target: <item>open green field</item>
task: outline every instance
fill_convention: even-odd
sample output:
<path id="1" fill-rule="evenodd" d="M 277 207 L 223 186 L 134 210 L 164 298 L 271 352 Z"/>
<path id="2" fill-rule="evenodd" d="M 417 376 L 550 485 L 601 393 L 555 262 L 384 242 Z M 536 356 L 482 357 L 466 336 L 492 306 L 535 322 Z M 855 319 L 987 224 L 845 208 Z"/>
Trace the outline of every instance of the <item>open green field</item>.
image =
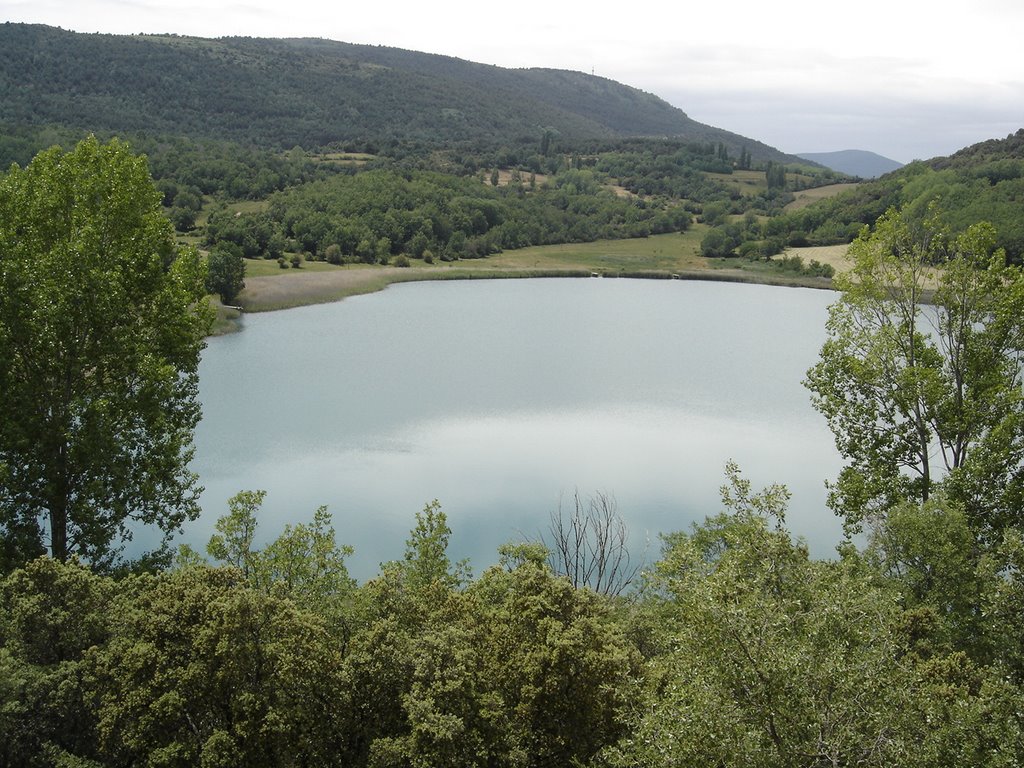
<path id="1" fill-rule="evenodd" d="M 744 170 L 736 170 L 731 173 L 705 173 L 707 177 L 721 183 L 727 187 L 735 190 L 744 195 L 752 196 L 764 191 L 768 188 L 764 171 Z"/>
<path id="2" fill-rule="evenodd" d="M 583 270 L 600 274 L 645 271 L 678 272 L 706 268 L 706 260 L 699 256 L 700 242 L 707 228 L 699 225 L 684 233 L 676 233 L 626 240 L 607 240 L 584 243 L 537 246 L 503 252 L 481 260 L 456 262 L 452 264 L 475 271 L 506 270 Z"/>
<path id="3" fill-rule="evenodd" d="M 286 268 L 281 268 L 276 259 L 246 259 L 246 277 L 267 277 L 282 276 L 298 272 L 322 272 L 343 271 L 347 269 L 357 269 L 360 267 L 342 267 L 315 261 L 303 262 L 301 267 L 297 269 L 291 267 L 290 262 Z"/>
<path id="4" fill-rule="evenodd" d="M 327 153 L 315 154 L 311 156 L 313 160 L 317 162 L 356 165 L 361 165 L 375 159 L 376 155 L 360 152 L 335 152 Z"/>

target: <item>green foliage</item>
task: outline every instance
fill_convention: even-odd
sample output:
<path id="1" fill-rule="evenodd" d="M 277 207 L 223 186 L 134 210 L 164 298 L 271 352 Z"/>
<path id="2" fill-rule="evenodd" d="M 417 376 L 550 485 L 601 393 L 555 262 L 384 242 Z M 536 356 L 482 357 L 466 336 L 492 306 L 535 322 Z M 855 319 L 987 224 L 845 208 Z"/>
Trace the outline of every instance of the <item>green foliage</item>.
<path id="1" fill-rule="evenodd" d="M 352 175 L 342 174 L 275 195 L 266 213 L 233 213 L 227 210 L 211 214 L 205 236 L 209 244 L 227 241 L 241 246 L 245 256 L 263 256 L 275 238 L 290 239 L 322 261 L 378 263 L 400 253 L 415 257 L 430 253 L 449 260 L 481 257 L 506 249 L 537 244 L 592 241 L 599 238 L 635 237 L 687 229 L 691 216 L 679 206 L 666 203 L 651 204 L 620 198 L 605 187 L 603 178 L 590 171 L 567 171 L 554 177 L 548 184 L 529 194 L 518 194 L 510 187 L 491 188 L 472 178 L 460 178 L 434 172 L 377 169 Z"/>
<path id="2" fill-rule="evenodd" d="M 4 118 L 21 123 L 70 126 L 97 131 L 164 133 L 287 149 L 297 145 L 309 149 L 337 143 L 371 151 L 382 145 L 394 150 L 402 146 L 468 144 L 524 146 L 539 158 L 552 158 L 569 142 L 626 136 L 675 136 L 719 143 L 737 153 L 740 137 L 692 121 L 680 110 L 652 95 L 605 79 L 567 71 L 486 67 L 445 57 L 376 46 L 360 46 L 325 40 L 198 39 L 174 36 L 84 35 L 41 26 L 8 24 L 0 28 L 0 80 L 21 85 L 5 92 Z M 759 157 L 776 158 L 778 152 L 752 140 L 748 144 Z M 261 184 L 273 186 L 273 176 Z"/>
<path id="3" fill-rule="evenodd" d="M 992 594 L 988 595 L 983 607 L 982 616 L 986 619 L 985 630 L 999 656 L 999 661 L 1008 671 L 1018 686 L 1024 684 L 1024 622 L 1021 617 L 1020 605 L 1024 605 L 1024 535 L 1018 527 L 1006 531 L 1002 541 L 995 549 L 992 557 L 993 569 L 1000 577 Z"/>
<path id="4" fill-rule="evenodd" d="M 76 754 L 83 758 L 96 755 L 96 734 L 90 712 L 89 694 L 84 688 L 80 662 L 89 649 L 106 643 L 110 634 L 109 604 L 115 593 L 115 584 L 74 563 L 62 564 L 52 559 L 36 559 L 0 582 L 0 760 L 4 766 L 46 766 Z"/>
<path id="5" fill-rule="evenodd" d="M 603 754 L 604 764 L 625 766 L 728 765 L 773 766 L 822 765 L 1011 765 L 1019 756 L 1021 731 L 1011 703 L 1014 692 L 995 671 L 974 665 L 960 652 L 921 657 L 907 628 L 909 616 L 898 605 L 892 585 L 850 548 L 839 561 L 811 561 L 803 544 L 793 542 L 782 523 L 787 493 L 777 485 L 755 494 L 732 466 L 722 499 L 728 511 L 685 534 L 666 536 L 664 559 L 657 565 L 652 584 L 662 604 L 653 606 L 670 638 L 649 664 L 646 687 L 635 703 L 636 722 L 629 736 Z"/>
<path id="6" fill-rule="evenodd" d="M 786 169 L 784 165 L 768 162 L 765 167 L 766 182 L 769 190 L 778 189 L 784 189 L 786 185 Z"/>
<path id="7" fill-rule="evenodd" d="M 888 510 L 884 518 L 875 521 L 870 534 L 867 556 L 875 560 L 876 567 L 901 589 L 903 606 L 912 612 L 919 612 L 916 621 L 935 622 L 930 629 L 931 641 L 937 645 L 934 651 L 957 649 L 967 651 L 978 663 L 991 663 L 1002 640 L 987 635 L 983 615 L 978 606 L 989 604 L 998 590 L 997 565 L 981 545 L 962 510 L 938 494 L 922 505 L 906 502 Z"/>
<path id="8" fill-rule="evenodd" d="M 193 429 L 200 415 L 196 399 L 199 352 L 210 320 L 204 297 L 205 265 L 193 249 L 177 250 L 144 161 L 117 140 L 103 145 L 91 137 L 66 154 L 56 149 L 39 154 L 26 168 L 13 167 L 0 181 L 0 385 L 6 400 L 0 416 L 0 465 L 6 469 L 0 489 L 0 525 L 9 567 L 43 551 L 42 521 L 47 523 L 49 549 L 59 560 L 75 554 L 95 563 L 111 563 L 134 522 L 153 524 L 168 535 L 197 514 L 195 477 L 188 469 Z"/>
<path id="9" fill-rule="evenodd" d="M 711 228 L 701 240 L 700 249 L 701 255 L 709 258 L 724 257 L 732 255 L 734 250 L 740 243 L 740 237 L 734 226 L 730 225 Z"/>
<path id="10" fill-rule="evenodd" d="M 920 224 L 927 219 L 936 218 L 954 234 L 962 233 L 979 221 L 989 221 L 997 230 L 996 246 L 1004 249 L 1011 260 L 1018 262 L 1024 257 L 1024 224 L 1019 214 L 1024 184 L 1024 133 L 1024 129 L 1002 140 L 991 140 L 964 149 L 947 158 L 943 157 L 926 162 L 916 162 L 874 181 L 862 183 L 857 188 L 793 213 L 780 216 L 770 224 L 772 234 L 802 233 L 809 245 L 851 242 L 864 224 L 872 225 L 891 208 L 901 208 L 911 221 Z"/>
<path id="11" fill-rule="evenodd" d="M 251 587 L 287 597 L 298 604 L 332 620 L 340 616 L 342 603 L 347 600 L 354 586 L 344 561 L 353 552 L 349 546 L 338 546 L 327 507 L 316 509 L 312 522 L 285 526 L 280 536 L 261 550 L 254 548 L 258 525 L 258 515 L 266 495 L 266 491 L 241 491 L 228 501 L 229 513 L 215 522 L 216 533 L 210 538 L 206 548 L 207 554 L 217 563 L 236 568 Z M 194 553 L 186 552 L 182 564 L 195 563 Z"/>
<path id="12" fill-rule="evenodd" d="M 1024 679 L 1024 546 L 1018 513 L 1024 500 L 1024 431 L 1020 374 L 1024 280 L 1000 255 L 1024 253 L 1020 208 L 1024 133 L 908 169 L 811 208 L 769 220 L 789 200 L 783 155 L 699 129 L 654 97 L 576 73 L 478 67 L 420 54 L 326 42 L 86 36 L 9 24 L 0 33 L 0 76 L 22 87 L 8 92 L 0 157 L 25 163 L 43 146 L 74 146 L 80 128 L 27 128 L 21 121 L 164 133 L 137 136 L 159 186 L 122 144 L 88 140 L 66 155 L 56 148 L 0 179 L 0 529 L 0 764 L 15 766 L 76 765 L 602 766 L 1019 765 L 1024 759 L 1020 709 Z M 195 251 L 176 252 L 162 205 L 182 231 L 204 221 L 214 291 L 240 291 L 242 258 L 379 263 L 475 258 L 526 245 L 683 232 L 698 212 L 710 226 L 703 252 L 765 260 L 786 246 L 859 239 L 820 361 L 807 378 L 849 462 L 831 496 L 851 527 L 868 525 L 864 551 L 846 541 L 837 560 L 813 560 L 785 528 L 786 488 L 757 491 L 729 464 L 721 514 L 665 538 L 662 558 L 628 599 L 586 578 L 586 566 L 534 543 L 503 546 L 500 565 L 476 578 L 447 555 L 452 529 L 436 500 L 417 514 L 403 555 L 362 586 L 354 584 L 325 507 L 263 544 L 257 538 L 263 491 L 238 493 L 206 547 L 214 566 L 184 547 L 173 572 L 115 578 L 43 557 L 46 521 L 55 553 L 106 566 L 136 519 L 172 531 L 195 512 L 195 481 L 188 473 L 205 274 Z M 786 255 L 761 268 L 825 276 L 827 267 Z M 374 156 L 306 153 L 343 137 Z M 571 537 L 593 521 L 580 514 L 562 530 Z M 673 139 L 622 139 L 638 127 Z M 509 185 L 486 182 L 497 167 L 509 171 Z M 832 180 L 823 175 L 789 177 L 796 185 Z M 919 306 L 934 285 L 933 308 Z"/>
<path id="13" fill-rule="evenodd" d="M 831 265 L 821 263 L 816 260 L 811 260 L 809 264 L 804 263 L 801 257 L 794 255 L 790 255 L 771 260 L 771 264 L 780 271 L 789 274 L 816 277 L 832 278 L 836 272 Z"/>
<path id="14" fill-rule="evenodd" d="M 245 264 L 240 248 L 230 243 L 218 243 L 210 252 L 207 260 L 208 268 L 206 287 L 209 292 L 219 294 L 222 303 L 230 304 L 244 288 Z"/>
<path id="15" fill-rule="evenodd" d="M 172 766 L 257 764 L 268 765 L 340 764 L 334 748 L 338 719 L 345 709 L 338 650 L 320 619 L 285 601 L 237 583 L 237 571 L 198 568 L 182 569 L 139 585 L 138 594 L 121 604 L 110 641 L 90 657 L 89 674 L 93 681 L 99 746 L 103 758 L 115 764 L 156 764 Z"/>
<path id="16" fill-rule="evenodd" d="M 241 491 L 228 501 L 229 514 L 218 519 L 215 524 L 216 533 L 212 536 L 207 545 L 207 552 L 214 560 L 231 566 L 239 570 L 244 578 L 258 579 L 257 553 L 253 550 L 253 543 L 258 525 L 256 516 L 265 498 L 266 491 Z"/>
<path id="17" fill-rule="evenodd" d="M 807 379 L 815 407 L 827 417 L 840 452 L 848 461 L 830 495 L 830 503 L 854 529 L 867 517 L 891 509 L 903 500 L 926 501 L 941 482 L 951 500 L 963 505 L 973 525 L 991 541 L 998 541 L 1005 527 L 1016 524 L 1024 458 L 1024 401 L 1021 394 L 1020 361 L 1024 351 L 1024 278 L 1018 268 L 1007 266 L 990 225 L 978 224 L 956 237 L 933 221 L 920 228 L 894 210 L 880 220 L 873 235 L 866 233 L 851 246 L 852 272 L 835 278 L 843 297 L 830 309 L 829 337 Z M 931 308 L 923 307 L 929 280 L 937 280 Z M 948 479 L 933 474 L 936 458 Z"/>
<path id="18" fill-rule="evenodd" d="M 403 556 L 361 587 L 350 582 L 324 508 L 259 550 L 254 546 L 262 492 L 236 495 L 208 548 L 224 564 L 213 568 L 192 553 L 173 571 L 114 580 L 75 564 L 40 558 L 0 580 L 0 759 L 15 768 L 54 765 L 484 766 L 871 765 L 929 766 L 970 765 L 1012 768 L 1024 757 L 1019 707 L 1022 676 L 1020 604 L 1024 546 L 1015 528 L 989 553 L 974 547 L 967 516 L 936 496 L 923 506 L 903 505 L 874 529 L 864 554 L 845 543 L 837 560 L 813 560 L 784 527 L 788 491 L 777 484 L 756 492 L 731 463 L 721 495 L 725 511 L 686 532 L 664 536 L 664 551 L 642 590 L 625 600 L 578 587 L 549 568 L 546 548 L 535 543 L 503 546 L 501 563 L 473 581 L 447 558 L 450 528 L 436 501 L 418 513 Z"/>
<path id="19" fill-rule="evenodd" d="M 249 258 L 261 258 L 271 256 L 271 245 L 274 237 L 279 231 L 269 216 L 264 213 L 242 213 L 224 209 L 212 212 L 208 218 L 205 229 L 205 240 L 209 245 L 229 244 L 239 249 L 240 255 Z"/>
<path id="20" fill-rule="evenodd" d="M 638 671 L 638 660 L 595 593 L 578 590 L 543 566 L 528 561 L 513 570 L 491 569 L 456 602 L 443 623 L 438 623 L 416 643 L 412 685 L 405 702 L 410 728 L 406 736 L 388 744 L 390 754 L 400 754 L 415 766 L 448 765 L 570 765 L 587 761 L 601 748 L 614 742 L 624 731 L 625 694 L 631 677 Z"/>

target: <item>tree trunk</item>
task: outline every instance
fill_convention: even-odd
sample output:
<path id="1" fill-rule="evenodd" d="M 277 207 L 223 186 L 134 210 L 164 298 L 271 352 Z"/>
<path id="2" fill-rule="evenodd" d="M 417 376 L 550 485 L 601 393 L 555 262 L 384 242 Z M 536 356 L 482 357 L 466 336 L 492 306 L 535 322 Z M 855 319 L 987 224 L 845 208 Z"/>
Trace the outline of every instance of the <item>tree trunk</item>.
<path id="1" fill-rule="evenodd" d="M 51 557 L 62 562 L 66 561 L 68 556 L 67 547 L 67 502 L 66 497 L 59 502 L 54 503 L 50 510 L 50 525 Z"/>
<path id="2" fill-rule="evenodd" d="M 50 542 L 51 556 L 58 561 L 65 562 L 68 558 L 67 535 L 67 522 L 70 493 L 68 475 L 68 445 L 62 441 L 56 449 L 55 465 L 50 481 L 51 494 L 48 505 L 48 509 L 50 521 Z"/>

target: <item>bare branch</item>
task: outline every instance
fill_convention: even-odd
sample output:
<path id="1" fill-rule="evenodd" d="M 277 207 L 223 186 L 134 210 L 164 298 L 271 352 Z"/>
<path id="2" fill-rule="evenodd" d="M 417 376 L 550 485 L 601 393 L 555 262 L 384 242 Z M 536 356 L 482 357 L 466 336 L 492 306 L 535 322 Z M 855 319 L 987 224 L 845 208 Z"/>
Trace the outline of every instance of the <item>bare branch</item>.
<path id="1" fill-rule="evenodd" d="M 550 552 L 549 561 L 553 570 L 569 579 L 576 588 L 588 587 L 600 594 L 614 596 L 622 594 L 635 580 L 643 564 L 642 557 L 633 565 L 628 546 L 628 528 L 619 513 L 614 495 L 599 491 L 584 501 L 577 490 L 574 494 L 572 509 L 566 512 L 560 499 L 557 510 L 552 512 L 549 528 L 550 541 L 542 535 L 542 542 Z"/>

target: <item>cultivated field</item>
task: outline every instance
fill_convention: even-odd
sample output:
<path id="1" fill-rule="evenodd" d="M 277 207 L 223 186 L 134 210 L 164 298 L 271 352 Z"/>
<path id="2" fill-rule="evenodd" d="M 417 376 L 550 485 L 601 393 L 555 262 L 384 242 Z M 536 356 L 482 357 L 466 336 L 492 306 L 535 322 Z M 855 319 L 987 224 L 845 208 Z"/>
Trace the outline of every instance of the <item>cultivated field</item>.
<path id="1" fill-rule="evenodd" d="M 784 255 L 793 255 L 798 256 L 808 265 L 813 259 L 824 264 L 831 265 L 837 273 L 849 271 L 851 265 L 847 259 L 847 252 L 850 244 L 841 244 L 839 245 L 819 246 L 800 248 L 788 248 Z"/>
<path id="2" fill-rule="evenodd" d="M 834 196 L 844 191 L 856 188 L 858 183 L 843 183 L 829 185 L 795 192 L 795 199 L 785 206 L 785 211 L 789 212 L 802 209 L 810 205 L 815 202 Z"/>

